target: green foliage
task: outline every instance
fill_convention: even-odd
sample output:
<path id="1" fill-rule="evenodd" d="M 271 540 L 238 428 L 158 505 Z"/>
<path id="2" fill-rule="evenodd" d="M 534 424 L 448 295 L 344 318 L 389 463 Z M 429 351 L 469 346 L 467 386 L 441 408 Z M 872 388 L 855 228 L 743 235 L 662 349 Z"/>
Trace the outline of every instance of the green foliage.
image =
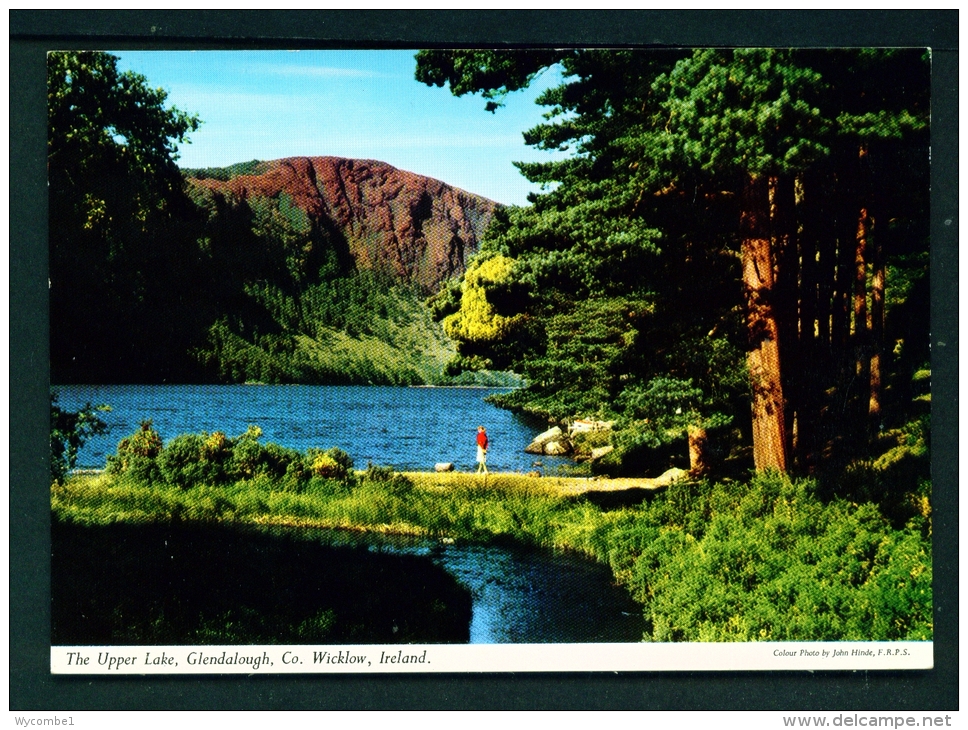
<path id="1" fill-rule="evenodd" d="M 352 476 L 353 462 L 350 456 L 339 448 L 332 448 L 325 451 L 311 449 L 306 452 L 306 461 L 310 466 L 311 474 L 328 479 L 345 480 Z"/>
<path id="2" fill-rule="evenodd" d="M 499 211 L 482 243 L 479 262 L 510 261 L 500 276 L 470 281 L 476 264 L 472 264 L 465 279 L 460 311 L 446 320 L 448 334 L 457 340 L 460 367 L 512 367 L 526 377 L 527 389 L 500 397 L 498 404 L 556 420 L 625 414 L 636 393 L 649 389 L 652 379 L 690 381 L 703 392 L 692 420 L 713 419 L 731 414 L 743 389 L 741 351 L 733 264 L 721 252 L 721 242 L 706 250 L 696 239 L 696 231 L 716 235 L 729 229 L 718 210 L 688 211 L 678 198 L 660 197 L 658 171 L 642 159 L 655 153 L 653 134 L 645 125 L 662 114 L 650 84 L 688 54 L 585 51 L 559 53 L 567 81 L 538 100 L 549 108 L 546 122 L 525 133 L 526 140 L 540 149 L 576 149 L 575 157 L 557 162 L 518 165 L 531 181 L 554 185 L 529 208 Z M 449 82 L 454 94 L 464 93 L 475 80 L 497 82 L 509 68 L 538 61 L 523 54 L 456 52 L 418 53 L 418 79 L 436 83 Z M 442 311 L 452 308 L 453 292 L 447 289 L 435 301 Z M 469 327 L 468 323 L 513 322 L 516 327 Z M 654 417 L 639 408 L 630 418 Z M 689 285 L 701 280 L 701 295 Z M 520 76 L 507 89 L 526 81 Z"/>
<path id="3" fill-rule="evenodd" d="M 371 488 L 376 485 L 397 497 L 402 497 L 412 492 L 413 488 L 413 482 L 405 476 L 396 472 L 391 468 L 368 463 L 367 468 L 363 475 L 363 484 Z"/>
<path id="4" fill-rule="evenodd" d="M 772 49 L 737 49 L 724 51 L 712 49 L 697 52 L 679 62 L 671 72 L 656 79 L 653 86 L 664 98 L 663 113 L 676 121 L 667 143 L 674 152 L 670 164 L 698 165 L 701 169 L 719 174 L 733 170 L 756 176 L 801 169 L 830 152 L 822 141 L 831 125 L 819 109 L 818 86 L 821 80 L 820 74 L 798 63 L 794 53 Z"/>
<path id="5" fill-rule="evenodd" d="M 246 287 L 246 298 L 256 308 L 252 315 L 219 318 L 209 329 L 207 346 L 195 350 L 199 361 L 221 382 L 292 382 L 330 384 L 382 384 L 407 385 L 443 382 L 444 363 L 453 351 L 438 323 L 434 322 L 418 291 L 393 283 L 370 272 L 358 271 L 313 283 L 293 284 L 290 293 L 271 281 Z"/>
<path id="6" fill-rule="evenodd" d="M 163 443 L 161 437 L 152 425 L 152 421 L 148 419 L 141 422 L 138 430 L 129 436 L 122 439 L 119 443 L 115 454 L 108 456 L 106 467 L 108 473 L 127 476 L 132 479 L 143 482 L 151 482 L 159 477 L 159 468 L 156 460 L 163 448 Z"/>
<path id="7" fill-rule="evenodd" d="M 498 540 L 578 551 L 609 565 L 617 579 L 642 604 L 650 641 L 863 641 L 930 640 L 933 633 L 931 547 L 923 516 L 913 516 L 905 524 L 891 524 L 877 504 L 818 498 L 814 480 L 792 480 L 776 472 L 761 473 L 743 482 L 680 481 L 645 500 L 607 509 L 598 506 L 594 492 L 582 497 L 559 495 L 554 477 L 531 479 L 520 475 L 494 474 L 487 484 L 471 475 L 401 475 L 388 468 L 370 465 L 357 486 L 348 489 L 329 479 L 313 478 L 301 492 L 288 489 L 281 479 L 263 476 L 216 488 L 202 485 L 186 488 L 121 481 L 110 475 L 74 477 L 52 492 L 52 509 L 64 519 L 84 524 L 107 524 L 123 521 L 247 522 L 257 524 L 353 528 L 482 541 Z"/>
<path id="8" fill-rule="evenodd" d="M 184 434 L 175 437 L 166 445 L 158 461 L 162 475 L 167 482 L 187 488 L 208 482 L 217 476 L 216 470 L 203 462 L 202 455 L 204 437 L 199 434 Z"/>
<path id="9" fill-rule="evenodd" d="M 484 98 L 488 99 L 487 110 L 492 112 L 499 107 L 503 98 L 508 92 L 526 87 L 535 76 L 546 66 L 555 62 L 560 54 L 556 51 L 530 51 L 512 54 L 502 54 L 489 51 L 468 51 L 457 54 L 446 51 L 423 50 L 418 53 L 417 80 L 430 85 L 442 86 L 448 83 L 456 96 L 476 92 L 482 89 Z"/>
<path id="10" fill-rule="evenodd" d="M 335 482 L 349 487 L 354 481 L 353 462 L 347 453 L 337 448 L 325 450 L 311 449 L 304 454 L 271 442 L 263 444 L 260 440 L 262 432 L 258 426 L 250 426 L 244 434 L 231 439 L 221 432 L 180 434 L 165 443 L 147 420 L 136 433 L 120 442 L 116 453 L 108 457 L 108 473 L 123 477 L 130 483 L 147 486 L 166 484 L 185 490 L 220 488 L 246 483 L 253 484 L 257 491 L 271 491 L 280 489 L 297 493 L 305 491 L 313 481 Z M 190 508 L 219 513 L 216 508 L 221 492 L 216 492 Z"/>
<path id="11" fill-rule="evenodd" d="M 872 504 L 855 508 L 839 501 L 823 506 L 811 492 L 810 482 L 791 482 L 776 473 L 757 476 L 740 494 L 716 485 L 682 502 L 670 488 L 667 517 L 676 527 L 660 532 L 633 563 L 632 582 L 650 620 L 650 639 L 661 641 L 856 640 L 929 640 L 932 626 L 930 548 L 915 529 L 893 530 Z"/>
<path id="12" fill-rule="evenodd" d="M 109 426 L 98 416 L 98 412 L 110 411 L 109 405 L 92 406 L 89 402 L 77 411 L 66 411 L 57 405 L 58 395 L 53 390 L 50 395 L 51 422 L 50 427 L 50 473 L 52 482 L 63 482 L 69 471 L 75 466 L 80 448 L 90 437 L 107 433 Z"/>
<path id="13" fill-rule="evenodd" d="M 615 477 L 635 477 L 645 475 L 657 476 L 671 468 L 688 468 L 688 455 L 686 451 L 686 443 L 680 430 L 657 428 L 648 423 L 633 423 L 626 428 L 615 433 L 611 440 L 615 449 L 590 465 L 593 475 Z"/>
<path id="14" fill-rule="evenodd" d="M 172 323 L 182 321 L 184 285 L 197 271 L 186 226 L 192 210 L 182 191 L 182 179 L 175 163 L 177 148 L 200 125 L 197 117 L 166 105 L 166 93 L 136 73 L 118 71 L 117 58 L 107 53 L 70 51 L 48 53 L 48 173 L 50 246 L 51 362 L 55 382 L 96 382 L 106 361 L 116 368 L 113 381 L 132 379 L 143 382 L 147 372 L 172 374 L 183 366 L 193 328 Z"/>
<path id="15" fill-rule="evenodd" d="M 182 168 L 182 174 L 186 177 L 200 180 L 211 179 L 222 181 L 227 181 L 241 175 L 258 175 L 264 171 L 267 163 L 254 159 L 247 162 L 237 163 L 223 168 Z"/>
<path id="16" fill-rule="evenodd" d="M 506 94 L 526 86 L 544 68 L 558 64 L 564 81 L 540 95 L 546 121 L 525 132 L 525 142 L 540 150 L 573 152 L 567 159 L 517 165 L 527 179 L 543 187 L 527 207 L 498 211 L 482 243 L 478 261 L 511 261 L 500 280 L 465 281 L 459 309 L 452 284 L 432 301 L 457 342 L 458 356 L 450 368 L 511 367 L 525 377 L 528 386 L 495 402 L 556 420 L 597 415 L 650 424 L 610 457 L 617 467 L 671 431 L 732 425 L 735 434 L 749 441 L 751 392 L 746 353 L 775 325 L 781 360 L 770 387 L 785 394 L 795 467 L 812 473 L 821 461 L 866 460 L 871 432 L 905 423 L 927 401 L 914 399 L 911 375 L 928 360 L 927 304 L 929 57 L 922 49 L 734 49 L 685 50 L 427 51 L 417 53 L 417 80 L 449 88 L 455 96 L 481 92 L 493 112 Z M 774 262 L 774 278 L 762 300 L 748 297 L 741 264 L 752 223 Z M 622 327 L 608 310 L 624 300 L 640 314 Z M 850 281 L 851 255 L 865 257 L 865 281 Z M 864 241 L 857 238 L 859 212 L 875 216 Z M 868 313 L 848 306 L 860 286 L 866 289 Z M 597 335 L 602 330 L 623 332 L 624 342 Z M 869 372 L 877 353 L 878 378 L 856 378 Z"/>

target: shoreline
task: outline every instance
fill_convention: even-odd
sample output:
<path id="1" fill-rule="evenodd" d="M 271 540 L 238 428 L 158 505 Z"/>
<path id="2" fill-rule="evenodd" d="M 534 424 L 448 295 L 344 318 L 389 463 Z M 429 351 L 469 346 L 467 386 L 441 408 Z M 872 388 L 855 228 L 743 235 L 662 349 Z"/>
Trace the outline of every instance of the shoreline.
<path id="1" fill-rule="evenodd" d="M 640 489 L 654 491 L 667 487 L 674 482 L 687 479 L 686 472 L 674 474 L 667 473 L 657 477 L 623 477 L 617 478 L 595 477 L 570 477 L 548 476 L 536 477 L 516 472 L 488 472 L 486 480 L 484 475 L 468 472 L 397 471 L 419 485 L 439 488 L 477 486 L 487 487 L 487 482 L 501 481 L 501 486 L 537 488 L 562 496 L 570 496 L 591 492 L 613 492 Z M 79 468 L 69 471 L 70 476 L 97 476 L 105 473 L 105 469 L 87 468 Z"/>

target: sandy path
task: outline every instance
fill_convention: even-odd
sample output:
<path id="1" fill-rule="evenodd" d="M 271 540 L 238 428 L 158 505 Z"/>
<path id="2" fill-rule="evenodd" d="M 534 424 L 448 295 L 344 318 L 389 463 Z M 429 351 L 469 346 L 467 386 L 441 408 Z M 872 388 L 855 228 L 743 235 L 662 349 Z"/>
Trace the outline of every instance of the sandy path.
<path id="1" fill-rule="evenodd" d="M 670 484 L 686 476 L 686 471 L 673 469 L 656 478 L 619 478 L 533 477 L 517 473 L 489 473 L 486 482 L 483 476 L 467 473 L 404 472 L 405 475 L 421 486 L 429 486 L 441 488 L 455 488 L 473 486 L 493 486 L 497 488 L 539 490 L 564 496 L 581 494 L 588 492 L 605 492 L 635 489 L 654 490 L 666 487 Z"/>

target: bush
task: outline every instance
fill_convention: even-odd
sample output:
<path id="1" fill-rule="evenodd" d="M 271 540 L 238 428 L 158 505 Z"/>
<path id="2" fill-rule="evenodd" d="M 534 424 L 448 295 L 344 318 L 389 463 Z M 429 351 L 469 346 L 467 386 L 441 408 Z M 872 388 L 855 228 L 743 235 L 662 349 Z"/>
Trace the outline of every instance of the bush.
<path id="1" fill-rule="evenodd" d="M 116 454 L 108 457 L 108 468 L 111 473 L 130 477 L 138 481 L 148 483 L 156 479 L 186 489 L 202 486 L 213 487 L 240 481 L 252 482 L 257 490 L 302 492 L 312 478 L 337 480 L 346 484 L 353 481 L 353 462 L 347 453 L 337 448 L 326 450 L 310 449 L 306 454 L 274 443 L 260 444 L 261 429 L 251 425 L 245 433 L 233 439 L 220 432 L 178 435 L 163 447 L 160 437 L 151 427 L 151 421 L 145 421 L 140 430 L 120 443 Z"/>
<path id="2" fill-rule="evenodd" d="M 159 478 L 161 474 L 156 460 L 163 448 L 163 443 L 159 434 L 152 426 L 152 420 L 141 421 L 139 430 L 130 436 L 123 439 L 119 443 L 116 454 L 109 456 L 107 460 L 106 468 L 109 473 L 128 477 L 138 481 L 149 483 Z"/>
<path id="3" fill-rule="evenodd" d="M 592 474 L 613 477 L 626 477 L 657 476 L 673 467 L 688 468 L 688 451 L 685 437 L 680 434 L 674 437 L 664 431 L 641 431 L 629 429 L 613 433 L 612 439 L 615 449 L 600 459 L 592 463 Z"/>
<path id="4" fill-rule="evenodd" d="M 403 475 L 396 472 L 390 467 L 386 467 L 375 465 L 369 463 L 363 477 L 365 483 L 380 485 L 386 492 L 398 496 L 402 496 L 410 493 L 413 489 L 413 482 Z"/>
<path id="5" fill-rule="evenodd" d="M 185 488 L 189 488 L 209 482 L 214 475 L 204 462 L 202 456 L 205 442 L 202 436 L 198 434 L 183 434 L 173 438 L 163 450 L 158 460 L 158 464 L 162 476 L 166 482 Z"/>
<path id="6" fill-rule="evenodd" d="M 613 545 L 629 546 L 608 557 L 614 568 L 645 607 L 649 638 L 658 641 L 922 640 L 931 638 L 930 545 L 916 524 L 896 531 L 873 503 L 857 505 L 837 500 L 825 505 L 816 496 L 816 484 L 810 480 L 793 481 L 776 471 L 753 475 L 748 484 L 675 483 L 645 511 L 644 518 L 610 536 Z M 656 529 L 653 540 L 635 542 L 634 535 Z"/>

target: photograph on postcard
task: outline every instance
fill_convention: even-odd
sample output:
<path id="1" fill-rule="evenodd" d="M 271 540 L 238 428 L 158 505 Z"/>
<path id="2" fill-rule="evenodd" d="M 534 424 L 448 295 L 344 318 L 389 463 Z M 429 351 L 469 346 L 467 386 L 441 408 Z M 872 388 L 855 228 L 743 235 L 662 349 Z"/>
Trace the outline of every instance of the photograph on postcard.
<path id="1" fill-rule="evenodd" d="M 930 50 L 923 48 L 530 48 L 509 50 L 69 51 L 48 53 L 48 165 L 50 272 L 51 666 L 55 673 L 534 671 L 726 669 L 919 669 L 933 666 L 932 537 L 930 450 Z"/>

